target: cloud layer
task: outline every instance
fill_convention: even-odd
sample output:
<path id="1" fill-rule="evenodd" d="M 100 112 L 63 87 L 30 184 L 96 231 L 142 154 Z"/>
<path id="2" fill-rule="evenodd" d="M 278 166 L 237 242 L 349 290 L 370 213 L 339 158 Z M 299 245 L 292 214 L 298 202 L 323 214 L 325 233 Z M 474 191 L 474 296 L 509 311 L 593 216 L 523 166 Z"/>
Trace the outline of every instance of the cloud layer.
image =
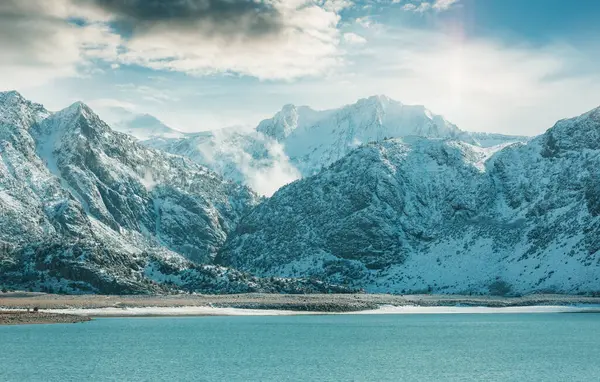
<path id="1" fill-rule="evenodd" d="M 4 53 L 0 65 L 3 69 L 26 74 L 42 68 L 31 82 L 86 73 L 86 69 L 99 63 L 114 68 L 124 64 L 197 75 L 228 73 L 251 76 L 264 80 L 288 80 L 300 77 L 321 75 L 341 64 L 339 21 L 339 11 L 352 4 L 345 0 L 171 0 L 156 1 L 134 0 L 57 0 L 50 2 L 43 0 L 7 0 L 0 4 L 0 46 Z"/>
<path id="2" fill-rule="evenodd" d="M 114 22 L 127 33 L 135 36 L 146 33 L 150 33 L 154 30 L 166 28 L 191 33 L 199 33 L 205 35 L 214 35 L 229 36 L 233 38 L 254 38 L 271 34 L 277 34 L 284 26 L 284 21 L 281 13 L 274 3 L 249 0 L 168 0 L 158 1 L 136 0 L 125 1 L 119 0 L 94 0 L 90 2 L 107 13 Z"/>
<path id="3" fill-rule="evenodd" d="M 234 124 L 254 125 L 286 103 L 307 104 L 317 108 L 337 107 L 363 97 L 382 93 L 406 103 L 423 104 L 465 129 L 531 134 L 539 133 L 559 118 L 575 115 L 600 104 L 600 75 L 596 64 L 600 58 L 597 41 L 533 41 L 500 32 L 495 34 L 473 35 L 470 1 L 444 0 L 88 0 L 0 0 L 0 85 L 4 91 L 15 88 L 53 108 L 63 107 L 76 100 L 128 103 L 140 112 L 155 114 L 173 127 L 187 131 L 212 129 Z M 156 81 L 156 76 L 166 78 L 166 82 Z"/>

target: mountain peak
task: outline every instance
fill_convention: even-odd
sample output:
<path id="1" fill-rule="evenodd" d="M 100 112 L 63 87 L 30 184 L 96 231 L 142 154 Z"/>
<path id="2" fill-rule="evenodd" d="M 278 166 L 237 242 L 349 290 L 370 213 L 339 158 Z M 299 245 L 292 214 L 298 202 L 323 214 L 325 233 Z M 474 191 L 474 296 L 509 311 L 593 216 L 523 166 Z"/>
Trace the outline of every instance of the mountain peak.
<path id="1" fill-rule="evenodd" d="M 600 106 L 576 117 L 567 119 L 560 120 L 544 134 L 534 140 L 542 142 L 543 148 L 542 155 L 547 156 L 556 156 L 562 151 L 587 149 L 596 150 L 600 149 Z"/>
<path id="2" fill-rule="evenodd" d="M 0 123 L 16 126 L 20 128 L 28 129 L 34 124 L 39 122 L 51 114 L 40 104 L 33 103 L 22 96 L 19 92 L 12 90 L 13 91 L 0 92 Z"/>
<path id="3" fill-rule="evenodd" d="M 87 105 L 80 101 L 78 101 L 65 108 L 57 112 L 52 117 L 57 120 L 73 121 L 76 118 L 82 118 L 87 121 L 94 124 L 103 123 L 100 119 L 98 115 Z"/>
<path id="4" fill-rule="evenodd" d="M 281 111 L 279 112 L 283 114 L 295 113 L 297 110 L 297 109 L 296 105 L 292 104 L 287 104 L 283 106 Z"/>
<path id="5" fill-rule="evenodd" d="M 582 117 L 584 116 L 591 119 L 595 120 L 600 121 L 600 106 L 599 106 L 595 108 L 582 115 Z"/>
<path id="6" fill-rule="evenodd" d="M 64 115 L 76 115 L 83 114 L 87 116 L 90 116 L 95 115 L 91 108 L 84 103 L 80 101 L 77 101 L 72 104 L 66 108 L 57 113 L 57 114 L 61 113 Z"/>
<path id="7" fill-rule="evenodd" d="M 286 138 L 294 130 L 298 127 L 298 121 L 299 117 L 298 108 L 294 105 L 288 104 L 283 106 L 282 110 L 275 114 L 273 118 L 262 121 L 257 127 L 257 131 L 276 139 L 276 140 L 280 141 Z"/>
<path id="8" fill-rule="evenodd" d="M 5 100 L 11 100 L 16 99 L 25 100 L 23 96 L 18 92 L 15 90 L 10 90 L 12 91 L 8 91 L 0 92 L 0 102 L 5 102 Z"/>
<path id="9" fill-rule="evenodd" d="M 384 104 L 392 102 L 397 103 L 401 103 L 398 101 L 396 101 L 385 95 L 373 95 L 363 100 L 366 100 L 367 102 Z M 359 100 L 359 102 L 362 101 L 362 100 Z"/>
<path id="10" fill-rule="evenodd" d="M 37 132 L 46 135 L 64 134 L 67 132 L 76 132 L 87 137 L 96 137 L 111 129 L 106 123 L 102 121 L 96 113 L 88 106 L 82 102 L 78 101 L 47 118 L 41 125 Z"/>
<path id="11" fill-rule="evenodd" d="M 348 106 L 361 107 L 366 107 L 370 108 L 372 107 L 384 109 L 384 110 L 391 105 L 400 106 L 404 106 L 402 102 L 397 101 L 385 95 L 374 95 L 369 97 L 360 99 L 355 103 Z"/>

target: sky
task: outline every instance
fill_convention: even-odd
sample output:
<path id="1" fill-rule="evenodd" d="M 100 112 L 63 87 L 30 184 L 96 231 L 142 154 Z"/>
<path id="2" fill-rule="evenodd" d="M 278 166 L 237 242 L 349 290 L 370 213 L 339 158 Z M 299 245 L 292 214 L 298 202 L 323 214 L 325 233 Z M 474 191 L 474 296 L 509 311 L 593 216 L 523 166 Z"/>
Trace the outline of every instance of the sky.
<path id="1" fill-rule="evenodd" d="M 466 130 L 528 135 L 540 134 L 560 119 L 575 116 L 600 105 L 600 0 L 231 0 L 1 0 L 0 11 L 0 90 L 17 90 L 30 99 L 43 104 L 50 110 L 59 110 L 78 100 L 85 102 L 111 123 L 132 114 L 150 113 L 171 127 L 184 131 L 211 130 L 235 125 L 252 126 L 276 113 L 285 104 L 307 105 L 317 109 L 335 108 L 380 93 L 407 104 L 421 104 Z"/>

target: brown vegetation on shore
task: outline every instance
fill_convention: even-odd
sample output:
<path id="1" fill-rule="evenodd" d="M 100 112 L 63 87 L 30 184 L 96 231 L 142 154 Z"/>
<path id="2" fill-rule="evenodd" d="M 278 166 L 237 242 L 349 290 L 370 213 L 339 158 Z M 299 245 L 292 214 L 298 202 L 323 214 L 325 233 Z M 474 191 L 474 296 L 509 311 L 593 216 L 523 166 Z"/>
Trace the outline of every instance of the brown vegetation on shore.
<path id="1" fill-rule="evenodd" d="M 76 315 L 60 314 L 41 312 L 26 311 L 20 310 L 22 311 L 0 311 L 0 325 L 10 325 L 33 324 L 44 324 L 67 323 L 76 323 L 90 321 L 91 318 L 84 316 Z"/>

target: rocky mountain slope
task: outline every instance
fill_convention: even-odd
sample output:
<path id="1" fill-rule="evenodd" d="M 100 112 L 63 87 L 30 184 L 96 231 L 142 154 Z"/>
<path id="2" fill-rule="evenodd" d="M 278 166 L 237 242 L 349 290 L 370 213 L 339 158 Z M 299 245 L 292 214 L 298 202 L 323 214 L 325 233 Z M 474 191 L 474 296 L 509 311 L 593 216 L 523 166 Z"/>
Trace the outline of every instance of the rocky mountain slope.
<path id="1" fill-rule="evenodd" d="M 464 132 L 440 116 L 432 113 L 422 106 L 405 105 L 384 96 L 374 96 L 338 109 L 317 111 L 305 106 L 287 105 L 272 118 L 262 121 L 254 131 L 237 131 L 211 132 L 188 136 L 177 139 L 157 138 L 145 141 L 147 145 L 172 153 L 186 156 L 197 162 L 207 166 L 225 177 L 245 184 L 262 194 L 269 195 L 280 187 L 301 177 L 313 175 L 361 145 L 386 139 L 413 136 L 459 140 L 481 147 L 488 147 L 528 140 L 524 137 L 496 134 Z M 269 187 L 263 186 L 267 182 L 271 183 Z"/>
<path id="2" fill-rule="evenodd" d="M 0 94 L 0 284 L 42 289 L 115 293 L 141 293 L 183 289 L 210 292 L 328 290 L 322 283 L 292 280 L 262 280 L 234 270 L 206 264 L 210 262 L 240 218 L 258 202 L 257 196 L 247 188 L 224 180 L 214 173 L 190 160 L 148 148 L 139 144 L 130 136 L 112 131 L 87 105 L 77 103 L 52 115 L 40 105 L 29 102 L 14 91 Z"/>
<path id="3" fill-rule="evenodd" d="M 599 291 L 600 284 L 600 108 L 573 119 L 559 121 L 555 126 L 526 144 L 515 144 L 498 151 L 458 141 L 418 138 L 390 139 L 362 146 L 316 175 L 286 186 L 243 218 L 218 255 L 219 263 L 263 275 L 293 276 L 308 275 L 333 282 L 365 288 L 372 292 L 391 292 L 486 293 L 499 294 L 544 291 L 574 293 Z"/>

